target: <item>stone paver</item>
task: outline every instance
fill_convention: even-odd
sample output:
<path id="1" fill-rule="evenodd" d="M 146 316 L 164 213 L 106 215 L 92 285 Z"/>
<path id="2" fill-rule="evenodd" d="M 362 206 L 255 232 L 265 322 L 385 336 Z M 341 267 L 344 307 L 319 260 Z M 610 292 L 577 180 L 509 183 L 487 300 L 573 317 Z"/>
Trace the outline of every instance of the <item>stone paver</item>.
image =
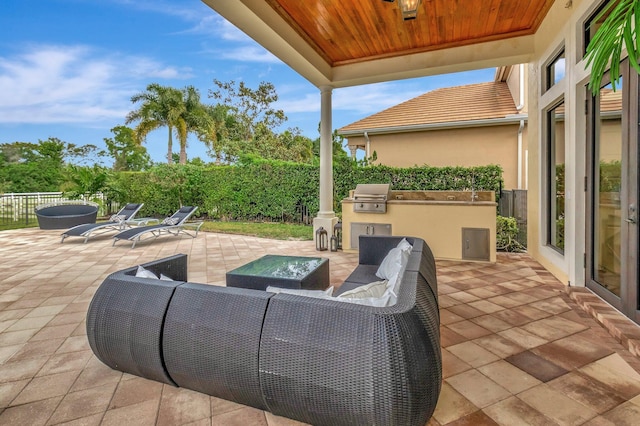
<path id="1" fill-rule="evenodd" d="M 225 272 L 267 254 L 318 256 L 312 241 L 281 241 L 233 235 L 202 233 L 196 238 L 168 238 L 139 244 L 135 249 L 123 244 L 112 248 L 110 237 L 96 238 L 83 245 L 81 239 L 59 243 L 59 231 L 30 229 L 0 232 L 0 424 L 20 424 L 155 425 L 247 425 L 294 426 L 302 423 L 185 389 L 180 389 L 115 371 L 103 365 L 91 352 L 86 339 L 85 314 L 94 292 L 108 273 L 180 252 L 189 255 L 189 280 L 224 286 Z M 640 406 L 640 329 L 585 289 L 566 288 L 526 254 L 499 254 L 497 264 L 437 261 L 441 314 L 441 342 L 443 350 L 443 385 L 438 406 L 428 425 L 490 425 L 637 424 Z M 324 252 L 319 255 L 330 259 L 331 284 L 338 287 L 357 263 L 357 253 Z"/>

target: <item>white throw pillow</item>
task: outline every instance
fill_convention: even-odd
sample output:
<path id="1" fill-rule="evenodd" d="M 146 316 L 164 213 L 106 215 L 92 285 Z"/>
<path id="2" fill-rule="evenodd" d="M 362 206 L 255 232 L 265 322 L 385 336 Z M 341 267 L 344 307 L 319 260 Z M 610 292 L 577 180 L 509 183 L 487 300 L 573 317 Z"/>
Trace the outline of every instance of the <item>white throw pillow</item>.
<path id="1" fill-rule="evenodd" d="M 397 301 L 397 297 L 401 281 L 405 271 L 406 267 L 406 262 L 401 268 L 388 282 L 387 289 L 387 293 L 390 297 L 388 306 L 394 305 Z"/>
<path id="2" fill-rule="evenodd" d="M 391 249 L 380 265 L 376 273 L 377 277 L 382 279 L 391 280 L 400 270 L 408 261 L 409 256 L 409 252 L 396 247 L 396 248 Z"/>
<path id="3" fill-rule="evenodd" d="M 390 280 L 407 264 L 410 252 L 412 247 L 404 237 L 396 247 L 390 250 L 381 263 L 376 273 L 376 277 L 383 279 Z"/>
<path id="4" fill-rule="evenodd" d="M 174 281 L 173 279 L 163 274 L 160 274 L 159 280 L 160 278 L 160 280 L 169 281 Z"/>
<path id="5" fill-rule="evenodd" d="M 347 297 L 344 298 L 339 296 L 332 299 L 334 300 L 346 303 L 350 303 L 363 305 L 377 307 L 385 307 L 391 305 L 390 300 L 390 294 L 387 292 L 380 297 L 353 298 Z"/>
<path id="6" fill-rule="evenodd" d="M 135 276 L 138 277 L 150 278 L 154 279 L 158 279 L 158 277 L 153 272 L 148 270 L 141 266 L 138 266 Z"/>
<path id="7" fill-rule="evenodd" d="M 403 238 L 398 244 L 396 247 L 401 249 L 403 250 L 407 250 L 410 252 L 412 248 L 412 245 L 405 239 L 407 238 Z"/>
<path id="8" fill-rule="evenodd" d="M 325 290 L 314 290 L 296 289 L 282 288 L 274 286 L 268 286 L 266 289 L 267 292 L 277 293 L 292 294 L 304 296 L 308 297 L 323 298 L 331 298 L 334 289 L 333 285 Z"/>
<path id="9" fill-rule="evenodd" d="M 361 299 L 366 298 L 377 298 L 383 296 L 387 288 L 387 280 L 382 280 L 363 285 L 355 288 L 351 290 L 345 292 L 337 296 L 337 298 L 357 298 Z"/>

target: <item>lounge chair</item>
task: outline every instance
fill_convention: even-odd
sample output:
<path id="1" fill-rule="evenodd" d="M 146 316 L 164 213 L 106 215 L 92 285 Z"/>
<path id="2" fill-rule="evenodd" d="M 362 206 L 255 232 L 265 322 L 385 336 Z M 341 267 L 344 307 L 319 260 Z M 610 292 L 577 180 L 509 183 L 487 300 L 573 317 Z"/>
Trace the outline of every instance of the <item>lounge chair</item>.
<path id="1" fill-rule="evenodd" d="M 155 225 L 136 227 L 122 231 L 113 237 L 114 239 L 113 245 L 120 240 L 125 240 L 132 241 L 132 248 L 135 248 L 136 243 L 146 234 L 150 234 L 149 238 L 156 238 L 164 234 L 168 234 L 177 236 L 183 234 L 190 236 L 195 239 L 203 222 L 185 223 L 189 218 L 197 209 L 197 207 L 187 206 L 182 207 L 171 216 L 164 219 L 161 224 Z M 185 231 L 185 228 L 190 228 L 192 232 Z"/>
<path id="2" fill-rule="evenodd" d="M 127 225 L 127 221 L 133 219 L 140 209 L 142 208 L 143 204 L 133 204 L 131 203 L 126 205 L 117 213 L 111 216 L 110 220 L 106 222 L 81 224 L 73 227 L 64 232 L 62 235 L 61 243 L 63 243 L 66 237 L 75 236 L 85 238 L 84 243 L 93 235 L 97 235 L 112 231 L 122 231 Z"/>

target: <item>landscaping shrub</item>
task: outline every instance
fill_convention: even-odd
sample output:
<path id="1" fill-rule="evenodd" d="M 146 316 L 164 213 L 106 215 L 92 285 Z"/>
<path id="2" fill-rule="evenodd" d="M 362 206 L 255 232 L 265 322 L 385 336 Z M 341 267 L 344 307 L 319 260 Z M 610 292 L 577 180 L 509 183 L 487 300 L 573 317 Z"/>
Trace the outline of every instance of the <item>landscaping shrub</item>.
<path id="1" fill-rule="evenodd" d="M 525 247 L 517 241 L 517 237 L 519 231 L 516 218 L 510 217 L 497 216 L 496 232 L 497 236 L 496 244 L 498 251 L 515 252 L 524 252 Z"/>
<path id="2" fill-rule="evenodd" d="M 261 220 L 292 222 L 301 222 L 303 213 L 314 218 L 319 210 L 319 167 L 315 165 L 278 161 L 265 160 L 247 156 L 234 165 L 158 165 L 146 172 L 118 172 L 110 184 L 110 193 L 121 202 L 145 202 L 141 215 L 150 216 L 169 216 L 181 205 L 195 205 L 199 207 L 197 215 L 205 215 L 213 219 L 250 221 Z M 334 188 L 334 212 L 341 213 L 341 202 L 358 183 L 391 183 L 393 190 L 487 190 L 499 192 L 502 180 L 500 167 L 495 165 L 469 168 L 457 167 L 424 167 L 401 168 L 377 165 L 364 167 L 351 160 L 346 159 L 335 164 L 333 172 Z"/>

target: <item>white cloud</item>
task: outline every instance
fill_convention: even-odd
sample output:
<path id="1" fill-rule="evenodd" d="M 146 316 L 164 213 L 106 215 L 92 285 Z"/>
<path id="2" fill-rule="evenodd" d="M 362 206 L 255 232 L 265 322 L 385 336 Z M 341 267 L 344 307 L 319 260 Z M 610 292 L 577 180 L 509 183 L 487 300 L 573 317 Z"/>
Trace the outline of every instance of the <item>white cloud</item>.
<path id="1" fill-rule="evenodd" d="M 336 89 L 332 93 L 332 111 L 349 111 L 361 114 L 372 114 L 393 106 L 424 93 L 424 91 L 396 83 L 379 83 L 367 85 Z M 320 111 L 320 92 L 302 93 L 285 87 L 281 89 L 284 94 L 277 103 L 277 107 L 284 110 L 287 114 L 292 113 L 315 112 Z"/>
<path id="2" fill-rule="evenodd" d="M 112 0 L 113 2 L 143 11 L 148 11 L 176 17 L 187 23 L 190 27 L 178 34 L 197 34 L 205 36 L 214 44 L 214 48 L 205 49 L 205 53 L 209 53 L 219 58 L 244 62 L 263 63 L 282 63 L 281 61 L 228 21 L 204 3 L 199 2 L 192 6 L 157 0 Z M 221 40 L 225 41 L 224 48 L 220 48 Z"/>
<path id="3" fill-rule="evenodd" d="M 261 47 L 257 46 L 246 45 L 222 51 L 219 56 L 224 59 L 234 60 L 238 61 L 247 62 L 274 63 L 282 63 L 279 59 Z"/>
<path id="4" fill-rule="evenodd" d="M 122 119 L 131 108 L 129 100 L 132 94 L 138 92 L 149 79 L 185 78 L 191 76 L 191 70 L 167 66 L 148 58 L 132 57 L 116 54 L 106 55 L 102 52 L 97 52 L 86 46 L 65 46 L 42 45 L 28 47 L 19 55 L 11 57 L 0 57 L 0 91 L 3 95 L 0 99 L 0 123 L 87 123 L 116 118 Z"/>
<path id="5" fill-rule="evenodd" d="M 191 27 L 181 33 L 190 33 L 216 36 L 228 41 L 243 42 L 252 41 L 249 37 L 207 5 L 198 1 L 192 4 L 182 4 L 176 5 L 176 2 L 171 2 L 155 0 L 111 0 L 115 3 L 138 10 L 152 12 L 175 17 L 189 24 Z"/>

